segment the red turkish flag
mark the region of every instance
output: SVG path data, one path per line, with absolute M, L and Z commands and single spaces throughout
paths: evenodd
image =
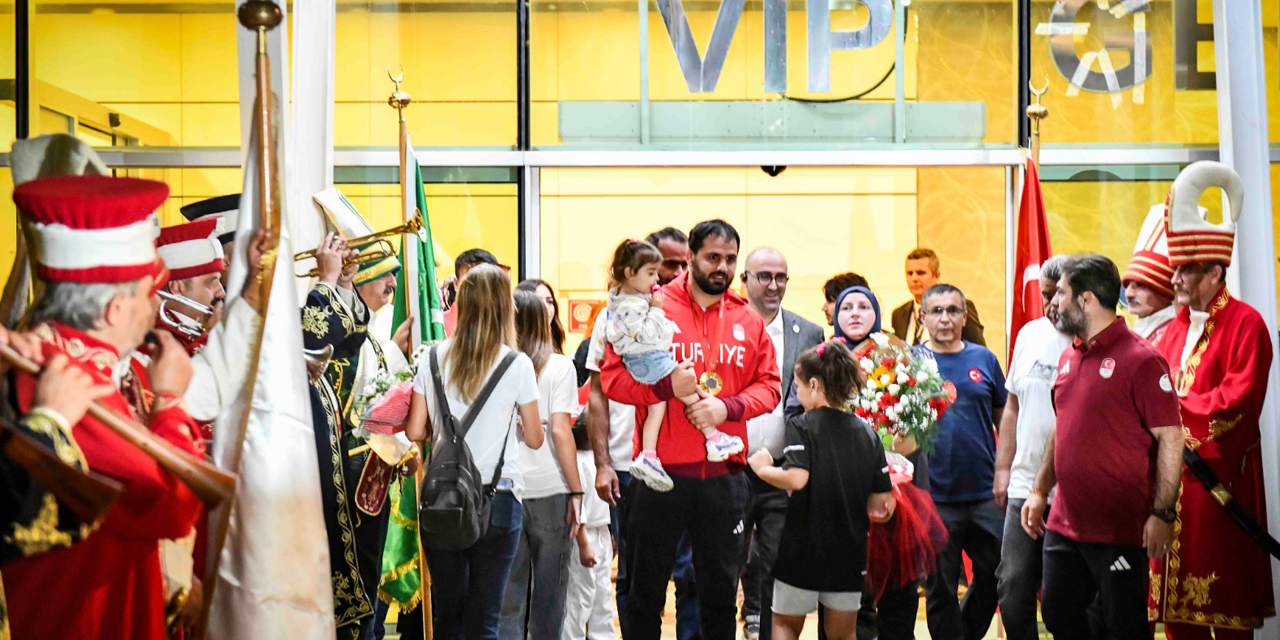
M 1025 324 L 1044 315 L 1039 288 L 1040 267 L 1052 254 L 1041 187 L 1035 162 L 1028 157 L 1017 225 L 1017 233 L 1014 289 L 1008 350 L 1008 356 L 1011 361 L 1018 333 Z

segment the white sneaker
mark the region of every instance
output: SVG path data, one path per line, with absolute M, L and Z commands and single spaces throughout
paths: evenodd
M 741 438 L 734 436 L 730 436 L 722 432 L 716 440 L 706 440 L 707 460 L 711 462 L 721 462 L 738 453 L 744 450 L 745 446 Z
M 663 468 L 659 459 L 655 456 L 648 456 L 642 454 L 634 460 L 630 472 L 633 477 L 640 480 L 651 489 L 658 492 L 667 492 L 673 489 L 673 481 Z

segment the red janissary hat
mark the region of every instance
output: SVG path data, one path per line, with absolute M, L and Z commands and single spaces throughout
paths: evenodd
M 156 252 L 170 270 L 172 280 L 180 280 L 222 271 L 225 266 L 222 244 L 214 235 L 219 221 L 214 218 L 204 218 L 196 221 L 162 228 L 156 243 Z
M 1170 189 L 1166 202 L 1165 222 L 1167 231 L 1170 262 L 1173 267 L 1202 262 L 1220 262 L 1230 266 L 1237 221 L 1241 213 L 1244 194 L 1244 186 L 1238 174 L 1225 164 L 1209 161 L 1198 161 L 1188 166 L 1179 173 Z M 1207 210 L 1197 206 L 1204 191 L 1215 186 L 1222 188 L 1227 194 L 1230 210 L 1223 213 L 1223 221 L 1218 224 L 1211 223 L 1206 219 Z
M 1164 223 L 1165 205 L 1159 204 L 1151 207 L 1145 220 L 1134 249 L 1131 260 L 1122 278 L 1122 283 L 1126 285 L 1132 281 L 1137 281 L 1157 291 L 1169 299 L 1175 297 L 1172 285 L 1173 270 L 1169 260 L 1166 232 L 1166 227 Z
M 25 183 L 14 188 L 13 198 L 27 225 L 38 277 L 45 281 L 79 283 L 124 283 L 151 276 L 159 281 L 167 277 L 164 263 L 157 258 L 154 242 L 160 227 L 155 212 L 167 199 L 168 187 L 164 183 L 143 179 L 85 175 L 47 177 Z

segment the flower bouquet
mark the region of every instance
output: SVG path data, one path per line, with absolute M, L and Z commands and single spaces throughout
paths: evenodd
M 895 440 L 913 442 L 928 452 L 932 451 L 933 427 L 953 401 L 933 359 L 919 355 L 904 345 L 891 343 L 882 332 L 870 335 L 876 346 L 859 359 L 859 366 L 868 379 L 848 403 L 854 413 L 875 428 L 887 450 L 895 450 Z
M 393 465 L 402 464 L 416 453 L 417 448 L 404 434 L 404 425 L 407 419 L 413 391 L 413 380 L 416 370 L 412 367 L 395 371 L 381 371 L 361 388 L 352 405 L 352 414 L 357 425 L 351 434 L 367 444 L 352 450 L 352 454 L 358 453 L 366 446 L 387 463 Z

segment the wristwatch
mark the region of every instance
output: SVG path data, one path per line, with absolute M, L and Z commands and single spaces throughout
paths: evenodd
M 1176 508 L 1172 507 L 1165 508 L 1152 508 L 1151 515 L 1156 517 L 1165 522 L 1171 524 L 1175 522 L 1177 515 Z

